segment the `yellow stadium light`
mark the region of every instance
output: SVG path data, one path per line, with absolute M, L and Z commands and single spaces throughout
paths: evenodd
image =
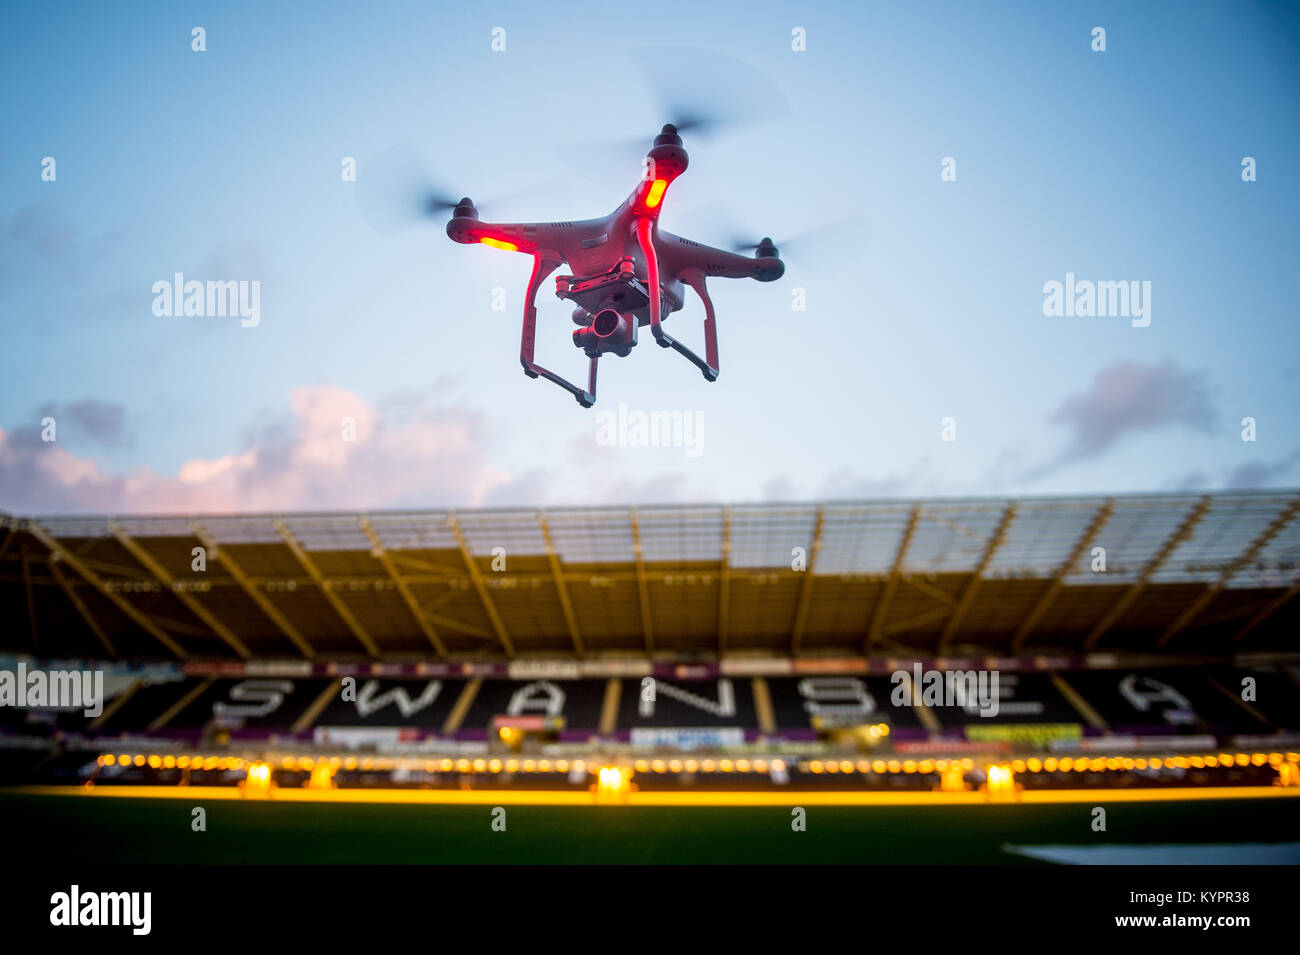
M 887 768 L 890 773 L 897 773 L 901 771 L 901 763 L 895 759 L 887 763 Z
M 664 760 L 660 759 L 657 759 L 652 762 L 651 767 L 654 773 L 663 773 L 667 770 L 667 766 Z
M 146 762 L 145 756 L 141 754 L 138 754 L 134 757 L 133 762 L 136 767 L 143 767 Z
M 505 768 L 508 773 L 514 773 L 518 771 L 519 767 L 519 761 L 516 759 L 508 759 L 505 764 Z
M 876 760 L 872 762 L 872 770 L 874 773 L 881 774 L 885 773 L 887 768 L 886 764 L 884 760 Z
M 916 762 L 913 760 L 908 760 L 903 763 L 903 772 L 910 775 L 916 771 Z
M 480 758 L 474 760 L 472 764 L 473 770 L 476 773 L 484 773 L 488 765 L 485 759 Z
M 538 771 L 545 773 L 550 772 L 552 768 L 550 760 L 546 759 L 542 759 L 538 761 Z
M 624 801 L 630 791 L 631 773 L 623 768 L 610 766 L 605 766 L 598 769 L 597 776 L 596 797 L 598 801 Z
M 1015 779 L 1013 771 L 1009 766 L 999 765 L 989 765 L 986 769 L 987 788 L 989 795 L 1001 797 L 1014 796 L 1015 792 Z
M 177 762 L 175 757 L 171 755 L 168 755 L 163 758 L 163 767 L 168 769 L 175 768 Z
M 965 779 L 965 774 L 959 761 L 953 760 L 941 773 L 940 790 L 946 792 L 966 792 L 969 788 Z
M 736 761 L 735 767 L 738 772 L 746 773 L 750 771 L 750 762 L 746 759 L 740 759 Z
M 1026 767 L 1029 772 L 1033 773 L 1037 773 L 1041 771 L 1043 767 L 1042 761 L 1036 757 L 1032 757 L 1026 761 Z
M 501 760 L 494 758 L 488 762 L 488 771 L 494 774 L 500 773 L 503 765 Z
M 307 788 L 322 790 L 334 789 L 335 785 L 333 778 L 335 769 L 327 762 L 323 760 L 312 769 L 310 777 L 307 783 Z
M 684 769 L 682 760 L 674 759 L 669 761 L 668 766 L 669 771 L 673 773 L 680 773 Z
M 699 764 L 697 760 L 691 759 L 687 759 L 684 763 L 684 768 L 687 773 L 696 773 L 699 769 Z
M 248 765 L 243 786 L 245 794 L 264 794 L 269 792 L 272 779 L 271 768 L 269 764 L 264 761 L 254 761 Z

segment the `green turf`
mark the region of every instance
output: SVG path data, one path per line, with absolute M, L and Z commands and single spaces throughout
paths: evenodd
M 57 797 L 0 793 L 0 818 L 7 820 L 8 842 L 36 852 L 57 840 L 61 853 L 82 853 L 86 863 L 1015 863 L 1027 861 L 1002 852 L 1003 844 L 1200 843 L 1300 841 L 1300 816 L 1293 801 L 1118 803 L 1108 806 L 1108 832 L 1092 832 L 1090 805 L 883 807 L 808 807 L 806 832 L 793 832 L 788 808 L 506 807 L 507 831 L 491 831 L 491 806 L 369 805 L 215 801 L 207 805 L 207 832 L 191 831 L 191 803 L 176 800 Z

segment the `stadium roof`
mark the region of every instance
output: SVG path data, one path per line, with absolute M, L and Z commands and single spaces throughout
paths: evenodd
M 912 655 L 1102 650 L 1213 652 L 1295 649 L 1300 579 L 1300 491 L 1095 497 L 392 512 L 181 517 L 0 518 L 0 647 L 37 656 L 214 659 L 300 658 L 405 660 L 622 653 L 687 655 L 732 653 Z

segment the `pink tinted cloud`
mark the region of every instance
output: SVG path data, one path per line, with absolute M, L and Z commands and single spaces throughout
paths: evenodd
M 479 414 L 459 407 L 405 406 L 392 410 L 373 405 L 343 388 L 325 386 L 295 389 L 290 395 L 291 415 L 285 427 L 269 430 L 240 450 L 220 457 L 190 459 L 173 476 L 142 468 L 127 474 L 111 473 L 92 459 L 76 456 L 54 443 L 43 442 L 35 429 L 0 430 L 0 507 L 18 514 L 111 512 L 116 513 L 217 512 L 331 509 L 372 509 L 401 506 L 479 506 L 512 477 L 489 463 L 484 452 L 487 421 Z M 344 418 L 354 422 L 355 441 L 344 440 Z

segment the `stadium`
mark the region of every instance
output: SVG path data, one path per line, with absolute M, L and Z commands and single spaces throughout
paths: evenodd
M 1090 497 L 144 517 L 5 517 L 0 562 L 5 668 L 13 673 L 102 672 L 99 712 L 36 696 L 0 710 L 4 800 L 35 821 L 94 830 L 128 861 L 318 860 L 305 820 L 339 828 L 329 841 L 337 861 L 456 861 L 482 857 L 489 809 L 532 833 L 497 858 L 507 861 L 897 861 L 900 820 L 915 820 L 928 835 L 906 861 L 1294 862 L 1300 789 L 1300 655 L 1294 647 L 1300 586 L 1300 491 Z M 256 840 L 175 845 L 139 836 L 176 799 L 206 804 Z M 802 811 L 815 817 L 804 842 L 782 838 Z M 433 845 L 423 822 L 432 811 L 448 822 Z M 1110 807 L 1111 824 L 1095 827 L 1095 807 Z

